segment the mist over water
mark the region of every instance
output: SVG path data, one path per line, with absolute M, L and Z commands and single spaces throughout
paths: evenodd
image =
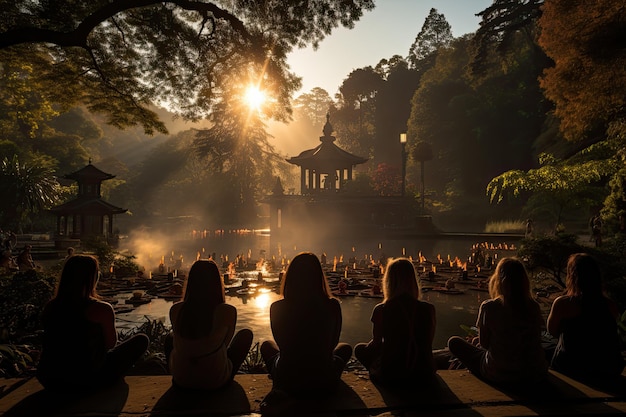
M 262 259 L 290 260 L 300 252 L 311 252 L 321 256 L 324 252 L 331 263 L 334 257 L 341 258 L 347 263 L 348 259 L 352 258 L 378 261 L 383 258 L 403 256 L 417 258 L 420 253 L 429 260 L 436 259 L 439 254 L 444 259 L 448 257 L 466 260 L 471 253 L 471 248 L 477 238 L 458 236 L 454 237 L 430 238 L 417 237 L 409 238 L 392 238 L 378 237 L 375 232 L 368 236 L 364 230 L 352 232 L 335 230 L 333 234 L 321 225 L 316 229 L 283 231 L 279 238 L 271 237 L 267 229 L 255 230 L 208 228 L 195 228 L 185 224 L 181 224 L 174 228 L 162 229 L 143 227 L 135 228 L 120 240 L 120 251 L 134 255 L 137 263 L 148 271 L 156 269 L 162 259 L 166 267 L 187 270 L 197 258 L 206 259 L 214 255 L 220 267 L 223 260 L 233 261 L 237 255 L 242 255 L 247 259 L 255 261 Z

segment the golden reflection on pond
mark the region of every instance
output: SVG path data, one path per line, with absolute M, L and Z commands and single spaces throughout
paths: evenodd
M 258 309 L 263 311 L 268 310 L 268 309 L 270 305 L 270 297 L 268 292 L 261 292 L 260 290 L 260 294 L 255 297 L 254 300 L 254 304 Z
M 453 335 L 464 335 L 461 324 L 471 326 L 475 324 L 479 305 L 489 295 L 480 292 L 476 293 L 469 291 L 461 295 L 449 295 L 432 291 L 423 294 L 423 299 L 434 304 L 436 309 L 437 325 L 434 344 L 434 348 L 444 348 L 448 338 Z M 260 291 L 253 295 L 244 297 L 226 296 L 226 302 L 237 308 L 237 329 L 248 328 L 253 331 L 255 341 L 273 340 L 269 318 L 269 312 L 271 304 L 281 298 L 275 291 Z M 370 320 L 372 309 L 381 299 L 354 296 L 340 298 L 343 320 L 342 331 L 340 340 L 353 345 L 358 342 L 367 342 L 371 337 L 372 324 Z M 118 329 L 128 329 L 142 325 L 147 317 L 153 320 L 160 320 L 170 327 L 169 312 L 172 303 L 158 298 L 147 304 L 139 306 L 129 313 L 117 315 L 117 323 Z

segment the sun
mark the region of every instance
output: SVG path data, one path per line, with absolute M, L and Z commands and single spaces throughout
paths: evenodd
M 252 110 L 259 110 L 266 100 L 267 99 L 265 93 L 258 88 L 258 87 L 253 85 L 249 85 L 246 90 L 244 100 L 248 107 Z

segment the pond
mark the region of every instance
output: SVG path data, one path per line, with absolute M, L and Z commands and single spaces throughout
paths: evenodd
M 188 268 L 195 256 L 206 257 L 204 253 L 216 253 L 218 260 L 226 254 L 231 262 L 239 253 L 254 258 L 262 253 L 268 258 L 272 255 L 278 261 L 281 257 L 289 259 L 301 251 L 311 251 L 319 255 L 326 252 L 329 264 L 336 257 L 378 260 L 382 257 L 394 257 L 403 256 L 416 258 L 421 254 L 431 260 L 438 256 L 465 259 L 471 254 L 473 245 L 479 242 L 494 246 L 517 244 L 520 238 L 456 234 L 427 238 L 384 239 L 380 238 L 338 239 L 330 240 L 324 244 L 310 247 L 283 247 L 279 257 L 269 252 L 269 237 L 265 234 L 238 232 L 234 233 L 208 234 L 204 237 L 180 235 L 167 241 L 169 246 L 155 245 L 163 239 L 150 239 L 145 234 L 140 241 L 136 237 L 125 242 L 129 251 L 137 255 L 142 264 L 155 266 L 158 259 L 166 264 L 176 262 L 178 267 Z M 488 297 L 486 292 L 466 290 L 464 294 L 448 294 L 430 291 L 423 294 L 423 299 L 434 304 L 437 314 L 437 321 L 434 348 L 444 348 L 448 338 L 453 335 L 464 335 L 460 325 L 474 325 L 480 303 Z M 269 307 L 279 296 L 274 291 L 251 298 L 227 297 L 227 301 L 238 309 L 238 328 L 246 327 L 254 331 L 254 341 L 264 341 L 272 338 L 269 322 Z M 371 337 L 371 311 L 380 299 L 355 296 L 341 298 L 343 321 L 341 340 L 351 344 L 368 341 Z M 118 315 L 118 327 L 123 328 L 136 327 L 145 321 L 145 317 L 160 320 L 169 326 L 168 312 L 172 303 L 158 298 L 151 302 L 137 307 L 132 312 Z M 497 257 L 514 255 L 515 251 L 494 249 L 488 252 Z
M 463 335 L 460 324 L 471 325 L 475 323 L 479 304 L 489 296 L 486 292 L 474 291 L 467 290 L 464 294 L 457 294 L 451 295 L 439 292 L 431 291 L 424 293 L 422 299 L 434 304 L 437 314 L 437 323 L 434 344 L 435 349 L 446 347 L 447 339 L 453 335 Z M 253 332 L 255 341 L 264 341 L 272 338 L 269 320 L 269 310 L 271 303 L 279 299 L 279 295 L 274 292 L 269 292 L 253 297 L 244 298 L 227 296 L 227 303 L 235 306 L 238 311 L 237 328 L 250 328 Z M 354 345 L 358 342 L 367 342 L 371 337 L 371 326 L 370 317 L 373 308 L 381 299 L 353 296 L 340 298 L 343 318 L 341 341 Z M 169 327 L 169 312 L 172 302 L 157 297 L 149 303 L 137 307 L 131 313 L 118 314 L 118 328 L 128 329 L 140 325 L 147 317 L 153 320 L 161 320 Z M 120 299 L 128 298 L 131 294 L 120 294 Z

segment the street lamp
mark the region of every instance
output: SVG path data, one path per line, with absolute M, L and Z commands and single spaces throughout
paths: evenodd
M 402 179 L 401 194 L 404 198 L 405 195 L 406 181 L 406 169 L 407 155 L 406 148 L 407 138 L 407 134 L 405 133 L 400 133 L 400 142 L 402 146 Z

